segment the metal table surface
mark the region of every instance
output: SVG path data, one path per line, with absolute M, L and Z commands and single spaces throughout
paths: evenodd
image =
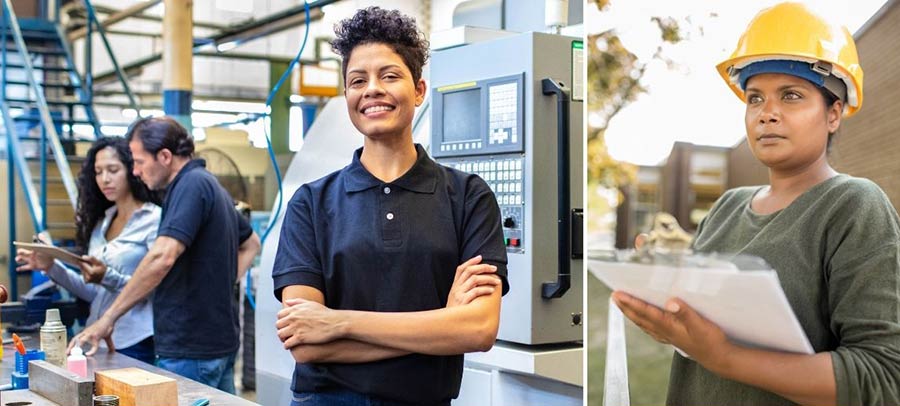
M 198 399 L 204 398 L 209 399 L 210 406 L 258 406 L 258 404 L 189 379 L 118 353 L 110 353 L 102 349 L 96 355 L 87 358 L 87 364 L 89 377 L 96 370 L 101 370 L 135 367 L 176 380 L 178 392 L 178 406 L 189 406 Z M 16 391 L 3 391 L 0 395 L 0 406 L 18 402 L 31 402 L 30 406 L 52 406 L 57 405 L 27 390 L 18 390 Z M 9 384 L 15 367 L 14 354 L 15 350 L 12 344 L 4 344 L 2 362 L 0 362 L 0 385 Z M 36 336 L 23 342 L 27 348 L 39 348 L 39 341 Z

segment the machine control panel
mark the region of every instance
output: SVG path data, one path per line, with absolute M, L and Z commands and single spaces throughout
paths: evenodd
M 520 155 L 508 156 L 468 157 L 464 158 L 439 160 L 443 164 L 465 172 L 477 175 L 485 181 L 494 193 L 501 211 L 501 219 L 504 236 L 504 241 L 508 253 L 524 253 L 525 222 L 524 177 L 524 156 Z
M 524 151 L 523 134 L 524 130 L 523 113 L 524 99 L 523 74 L 514 75 L 442 86 L 435 89 L 433 97 L 434 109 L 433 113 L 432 154 L 436 158 L 494 154 Z

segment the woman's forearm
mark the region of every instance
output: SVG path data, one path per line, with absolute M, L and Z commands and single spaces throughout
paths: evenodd
M 346 339 L 342 339 L 323 344 L 299 345 L 291 348 L 291 354 L 297 363 L 360 363 L 377 361 L 406 355 L 410 352 L 369 343 Z
M 453 355 L 490 349 L 495 342 L 499 323 L 501 292 L 498 288 L 493 294 L 481 297 L 466 305 L 419 312 L 391 313 L 352 311 L 339 311 L 342 321 L 342 330 L 344 338 L 417 353 L 436 355 Z
M 717 365 L 709 365 L 708 368 L 722 377 L 760 388 L 777 394 L 801 405 L 826 405 L 831 406 L 836 404 L 836 384 L 831 355 L 827 352 L 810 355 L 785 353 L 754 349 L 734 345 L 732 351 Z
M 84 282 L 80 274 L 68 270 L 60 261 L 56 260 L 45 272 L 50 279 L 70 292 L 81 299 L 89 302 L 93 300 L 97 293 L 97 286 Z

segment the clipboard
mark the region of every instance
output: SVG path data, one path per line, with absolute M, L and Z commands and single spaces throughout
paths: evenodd
M 14 241 L 13 244 L 18 247 L 27 249 L 50 256 L 54 258 L 73 265 L 77 266 L 82 263 L 88 263 L 88 261 L 82 258 L 82 257 L 64 249 L 50 245 L 39 243 L 33 243 Z
M 814 350 L 787 299 L 774 270 L 769 269 L 739 270 L 739 266 L 723 266 L 721 260 L 711 261 L 712 267 L 697 266 L 697 258 L 685 262 L 691 265 L 654 264 L 640 264 L 613 258 L 588 258 L 588 269 L 602 282 L 614 290 L 621 290 L 637 298 L 661 308 L 669 298 L 677 297 L 683 300 L 700 314 L 720 327 L 731 340 L 744 346 L 802 354 L 813 354 Z

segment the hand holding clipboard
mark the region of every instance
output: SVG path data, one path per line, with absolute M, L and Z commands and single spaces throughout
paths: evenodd
M 91 256 L 80 256 L 64 249 L 47 244 L 43 238 L 39 235 L 34 238 L 35 243 L 13 242 L 19 249 L 17 250 L 16 261 L 24 264 L 17 268 L 18 271 L 47 270 L 53 263 L 54 258 L 79 268 L 86 283 L 100 283 L 105 275 L 107 267 L 101 260 Z
M 16 241 L 12 242 L 18 248 L 16 254 L 16 261 L 24 264 L 17 268 L 18 271 L 41 270 L 45 270 L 52 265 L 52 259 L 58 259 L 69 264 L 79 267 L 83 263 L 89 262 L 87 259 L 64 249 L 47 244 L 42 240 L 37 235 L 32 243 Z

